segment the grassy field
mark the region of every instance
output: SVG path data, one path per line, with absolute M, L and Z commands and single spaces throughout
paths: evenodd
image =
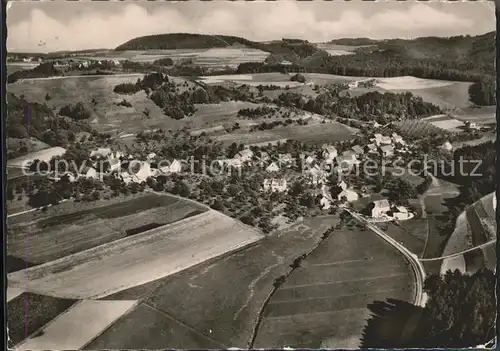
M 154 223 L 160 225 L 165 225 L 205 211 L 205 208 L 173 197 L 150 194 L 119 202 L 114 201 L 106 205 L 79 211 L 70 211 L 50 217 L 38 218 L 32 215 L 31 220 L 19 222 L 16 217 L 13 221 L 8 220 L 9 226 L 7 237 L 7 250 L 10 255 L 29 262 L 37 264 L 44 263 L 126 237 L 127 232 L 139 227 Z
M 107 297 L 109 299 L 144 299 L 149 305 L 225 345 L 246 348 L 251 338 L 255 321 L 266 298 L 272 289 L 274 280 L 289 270 L 289 266 L 297 257 L 310 250 L 319 242 L 324 231 L 339 222 L 337 216 L 328 216 L 307 219 L 268 237 L 255 245 L 218 260 L 213 260 L 161 280 Z M 137 337 L 146 337 L 144 330 L 130 328 Z M 183 346 L 172 341 L 164 344 L 163 347 L 176 348 Z M 115 347 L 128 348 L 133 346 L 123 343 Z M 136 325 L 147 323 L 139 319 L 135 320 Z M 202 348 L 210 347 L 211 343 L 205 343 Z M 106 349 L 108 344 L 98 344 Z
M 464 121 L 459 120 L 447 115 L 438 115 L 429 117 L 423 119 L 423 121 L 427 122 L 440 129 L 444 130 L 448 132 L 460 132 L 465 125 Z
M 169 345 L 173 345 L 180 349 L 218 349 L 225 348 L 223 345 L 178 322 L 167 314 L 156 309 L 146 304 L 142 303 L 111 326 L 95 339 L 82 349 L 87 350 L 116 349 L 163 349 Z
M 9 337 L 13 345 L 16 345 L 41 328 L 57 316 L 62 313 L 76 303 L 76 300 L 66 299 L 62 299 L 31 293 L 23 293 L 7 303 L 7 321 L 9 329 Z
M 105 296 L 162 278 L 228 252 L 233 251 L 262 239 L 262 235 L 255 230 L 217 212 L 210 210 L 193 217 L 114 241 L 49 262 L 45 264 L 9 274 L 9 283 L 14 287 L 22 286 L 28 281 L 31 289 L 54 296 L 82 298 L 96 298 Z
M 341 141 L 348 140 L 355 137 L 357 130 L 337 122 L 320 124 L 317 123 L 308 125 L 299 125 L 273 128 L 272 130 L 249 132 L 239 131 L 214 137 L 218 140 L 229 144 L 233 142 L 237 142 L 247 144 L 261 143 L 284 139 L 291 139 L 309 143 L 316 143 L 321 144 L 327 142 Z
M 118 318 L 134 306 L 135 301 L 102 301 L 84 300 L 75 304 L 69 309 L 55 318 L 37 334 L 23 341 L 17 348 L 19 350 L 78 350 L 103 331 Z
M 496 124 L 496 106 L 484 106 L 486 107 L 474 108 L 463 108 L 452 116 L 458 119 L 464 121 L 469 121 L 474 122 L 480 124 Z
M 383 300 L 390 297 L 411 300 L 413 295 L 413 273 L 402 255 L 369 230 L 354 227 L 337 230 L 303 261 L 302 266 L 294 271 L 271 299 L 264 312 L 265 316 L 256 340 L 255 347 L 295 347 L 319 348 L 323 341 L 332 338 L 337 339 L 336 347 L 359 347 L 355 342 L 360 336 L 368 314 L 366 306 L 374 300 Z
M 458 218 L 455 229 L 448 241 L 444 250 L 443 255 L 449 255 L 469 249 L 486 243 L 496 239 L 496 225 L 495 214 L 493 208 L 493 197 L 494 193 L 486 196 L 467 208 Z
M 427 234 L 425 219 L 411 219 L 405 221 L 386 223 L 377 223 L 376 225 L 392 238 L 396 240 L 417 256 L 421 256 L 425 246 Z

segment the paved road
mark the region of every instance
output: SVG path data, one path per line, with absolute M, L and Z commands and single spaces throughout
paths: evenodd
M 425 296 L 423 290 L 423 285 L 426 275 L 423 267 L 418 257 L 385 233 L 381 230 L 372 224 L 368 222 L 359 214 L 351 209 L 345 208 L 345 211 L 362 223 L 403 254 L 408 260 L 414 271 L 416 279 L 416 291 L 414 300 L 414 304 L 418 306 L 425 306 Z

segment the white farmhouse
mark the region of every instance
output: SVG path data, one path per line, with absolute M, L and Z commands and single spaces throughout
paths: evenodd
M 336 148 L 333 146 L 327 145 L 323 147 L 322 156 L 328 165 L 329 164 L 333 163 L 333 160 L 338 156 L 338 152 Z
M 282 165 L 288 165 L 292 163 L 293 163 L 293 158 L 291 154 L 290 153 L 287 153 L 283 154 L 279 154 L 279 163 Z
M 371 214 L 372 219 L 373 218 L 380 218 L 386 215 L 391 209 L 390 203 L 387 199 L 384 199 L 380 200 L 374 201 L 368 205 L 368 208 Z
M 320 201 L 321 208 L 324 210 L 327 210 L 331 208 L 331 202 L 329 198 L 325 196 L 323 196 Z
M 324 183 L 326 180 L 326 173 L 325 171 L 321 169 L 319 165 L 315 165 L 315 166 L 307 170 L 307 175 L 309 179 L 310 182 L 315 185 Z
M 272 162 L 266 169 L 266 171 L 270 173 L 277 172 L 281 169 L 280 168 L 275 162 Z
M 82 176 L 85 178 L 94 179 L 98 179 L 98 173 L 95 168 L 91 167 L 83 167 L 80 172 L 80 176 Z

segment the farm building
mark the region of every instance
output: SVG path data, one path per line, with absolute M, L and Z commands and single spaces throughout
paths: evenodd
M 281 192 L 286 191 L 288 188 L 286 179 L 265 179 L 263 185 L 263 191 Z
M 385 216 L 391 209 L 390 203 L 387 199 L 383 199 L 381 200 L 377 200 L 372 202 L 368 205 L 366 211 L 370 214 L 372 218 L 379 218 Z
M 61 156 L 66 153 L 66 149 L 61 147 L 53 147 L 35 152 L 22 156 L 7 161 L 7 167 L 22 168 L 28 167 L 33 161 L 38 160 L 42 162 L 48 162 L 54 157 Z
M 354 191 L 349 189 L 345 189 L 337 195 L 338 200 L 341 201 L 344 199 L 348 202 L 353 202 L 358 200 L 359 199 L 359 195 Z
M 380 147 L 382 154 L 385 157 L 392 157 L 394 154 L 394 147 L 391 145 L 384 145 Z
M 153 160 L 157 155 L 156 153 L 152 152 L 151 154 L 150 152 L 147 156 L 148 161 L 149 160 Z
M 266 169 L 266 171 L 270 173 L 274 172 L 278 172 L 280 169 L 278 165 L 274 162 L 272 162 Z
M 238 168 L 242 167 L 243 163 L 240 158 L 234 158 L 232 159 L 228 159 L 218 160 L 216 161 L 221 168 L 225 167 L 223 166 Z
M 289 66 L 293 65 L 293 63 L 287 60 L 283 60 L 278 64 L 284 66 Z

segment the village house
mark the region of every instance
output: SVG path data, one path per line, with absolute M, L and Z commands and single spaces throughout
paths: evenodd
M 394 147 L 391 145 L 384 145 L 380 147 L 381 152 L 384 158 L 385 157 L 392 157 L 394 154 Z
M 279 154 L 278 158 L 279 160 L 280 165 L 289 165 L 293 163 L 293 158 L 291 154 L 289 153 L 285 153 L 287 154 Z
M 329 197 L 323 196 L 322 197 L 320 201 L 320 205 L 322 209 L 323 210 L 327 210 L 331 208 L 331 204 L 332 202 Z
M 99 178 L 98 173 L 95 168 L 91 167 L 83 167 L 80 171 L 79 177 L 80 176 L 81 176 L 85 178 L 93 179 L 97 179 Z
M 157 155 L 156 153 L 152 152 L 151 154 L 150 152 L 147 156 L 148 161 L 149 160 L 153 160 Z
M 280 168 L 275 162 L 272 162 L 266 169 L 266 171 L 270 173 L 277 172 L 281 169 Z
M 360 156 L 360 155 L 364 154 L 364 148 L 359 145 L 355 145 L 350 149 L 356 153 L 356 155 Z
M 293 65 L 293 63 L 287 60 L 283 60 L 278 64 L 281 65 L 285 66 L 289 66 Z
M 136 183 L 140 183 L 145 182 L 151 175 L 152 177 L 152 170 L 149 162 L 135 162 L 138 166 L 136 171 L 134 170 L 129 170 L 129 175 L 130 173 L 132 177 L 132 181 Z
M 374 133 L 374 138 L 370 139 L 370 140 L 374 142 L 377 146 L 393 144 L 392 143 L 391 137 L 382 135 L 383 134 L 377 133 L 375 135 Z
M 326 180 L 326 173 L 324 170 L 323 171 L 319 165 L 315 165 L 315 166 L 307 170 L 307 177 L 311 183 L 315 185 L 324 183 Z
M 234 159 L 238 159 L 241 163 L 249 162 L 251 161 L 253 156 L 253 152 L 249 149 L 244 149 L 236 154 L 234 157 Z
M 370 214 L 372 218 L 380 218 L 386 216 L 387 214 L 391 209 L 390 203 L 387 199 L 383 199 L 381 200 L 377 200 L 372 202 L 368 205 L 367 209 Z
M 306 156 L 305 163 L 307 166 L 311 166 L 315 164 L 316 160 L 316 158 L 314 156 L 310 155 L 307 158 Z
M 175 159 L 169 164 L 158 168 L 158 173 L 161 174 L 165 175 L 170 174 L 177 173 L 181 172 L 182 168 L 181 162 Z
M 398 144 L 405 145 L 405 141 L 403 140 L 402 136 L 398 135 L 397 133 L 393 133 L 392 136 L 392 140 L 394 144 Z
M 336 157 L 336 161 L 337 167 L 341 172 L 350 170 L 357 164 L 359 164 L 359 160 L 357 160 L 357 155 L 352 151 L 347 151 Z
M 280 178 L 282 179 L 277 179 L 271 178 L 273 179 L 265 179 L 263 185 L 263 190 L 266 191 L 279 192 L 283 192 L 287 190 L 288 188 L 286 179 Z
M 338 155 L 338 151 L 337 150 L 334 146 L 329 145 L 325 145 L 323 146 L 322 155 L 323 159 L 325 160 L 327 164 L 331 164 Z
M 238 158 L 235 158 L 231 159 L 226 159 L 218 160 L 216 161 L 220 168 L 228 167 L 241 168 L 243 164 L 243 162 Z
M 98 148 L 98 149 L 91 151 L 90 156 L 92 158 L 105 158 L 109 157 L 112 153 L 112 150 L 109 148 Z
M 371 144 L 366 145 L 365 149 L 368 154 L 378 154 L 378 148 L 376 144 L 373 143 Z
M 110 158 L 103 163 L 103 171 L 111 173 L 112 172 L 119 171 L 121 167 L 121 163 L 119 159 L 117 158 Z
M 447 141 L 443 144 L 442 144 L 440 148 L 446 151 L 452 151 L 453 149 L 453 148 L 452 144 L 448 141 Z
M 337 195 L 337 197 L 338 201 L 342 201 L 344 200 L 348 202 L 353 202 L 358 200 L 359 199 L 359 195 L 354 191 L 346 188 L 347 189 L 345 189 Z

